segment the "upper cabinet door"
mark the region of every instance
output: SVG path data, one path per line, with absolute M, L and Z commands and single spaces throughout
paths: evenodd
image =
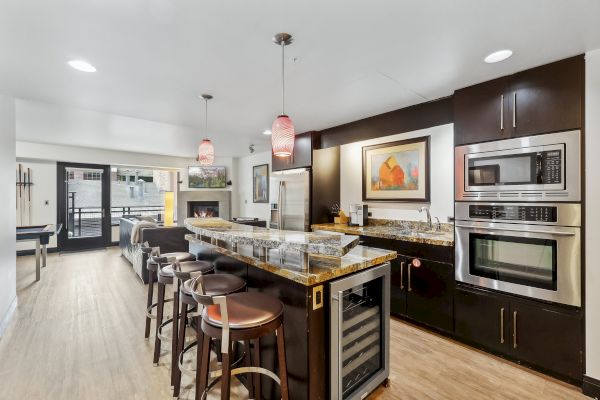
M 508 115 L 508 99 L 505 95 L 509 85 L 508 77 L 503 77 L 491 81 L 465 88 L 456 91 L 453 98 L 454 108 L 454 121 L 455 145 L 475 143 L 509 138 Z
M 512 136 L 525 136 L 576 129 L 582 129 L 582 118 L 584 74 L 584 56 L 578 56 L 528 70 L 512 75 L 508 100 L 510 104 L 510 119 L 509 128 Z
M 296 135 L 294 144 L 293 155 L 285 158 L 272 156 L 272 170 L 275 171 L 285 170 L 299 168 L 306 168 L 312 166 L 312 152 L 314 148 L 318 148 L 318 140 L 319 136 L 317 132 L 312 131 L 299 134 Z

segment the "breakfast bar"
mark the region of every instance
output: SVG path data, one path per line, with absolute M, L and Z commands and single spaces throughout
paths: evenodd
M 248 290 L 268 293 L 280 299 L 284 305 L 284 324 L 290 399 L 304 399 L 343 398 L 349 393 L 368 393 L 376 386 L 387 381 L 389 361 L 389 296 L 385 296 L 385 290 L 389 290 L 389 262 L 396 258 L 396 252 L 359 245 L 358 236 L 286 231 L 241 225 L 218 219 L 187 219 L 184 224 L 193 234 L 186 235 L 190 251 L 200 259 L 211 260 L 217 273 L 230 273 L 243 277 L 247 283 Z M 261 366 L 276 370 L 276 356 L 275 337 L 261 340 Z M 280 389 L 264 376 L 262 382 L 264 398 L 278 398 Z

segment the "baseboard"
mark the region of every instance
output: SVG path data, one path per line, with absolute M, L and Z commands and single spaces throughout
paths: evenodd
M 582 391 L 584 395 L 597 399 L 600 399 L 600 380 L 584 375 L 583 380 L 582 387 Z
M 9 307 L 5 315 L 0 322 L 0 340 L 4 335 L 4 333 L 10 322 L 17 308 L 17 303 L 18 301 L 16 295 L 13 301 Z
M 18 250 L 16 254 L 18 255 L 16 256 L 26 256 L 35 255 L 35 249 L 31 249 L 27 250 Z M 54 253 L 58 252 L 58 248 L 57 247 L 53 247 L 51 248 L 47 248 L 47 252 L 50 253 Z

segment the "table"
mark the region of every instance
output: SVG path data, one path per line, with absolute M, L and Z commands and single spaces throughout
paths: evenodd
M 40 271 L 41 267 L 45 267 L 47 262 L 47 245 L 49 244 L 49 240 L 51 236 L 59 234 L 62 228 L 62 224 L 54 225 L 51 224 L 47 225 L 16 227 L 16 241 L 36 241 L 36 247 L 35 253 L 36 257 L 36 281 L 40 281 Z

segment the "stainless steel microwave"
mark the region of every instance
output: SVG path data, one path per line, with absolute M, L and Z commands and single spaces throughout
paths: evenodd
M 489 142 L 455 147 L 455 184 L 457 201 L 555 201 L 576 202 L 581 200 L 581 134 L 579 130 Z

